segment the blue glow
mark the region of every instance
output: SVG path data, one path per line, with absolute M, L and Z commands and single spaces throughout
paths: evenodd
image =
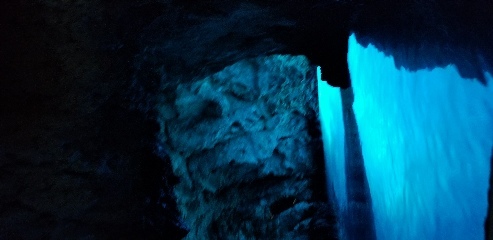
M 358 124 L 366 170 L 372 198 L 377 238 L 381 240 L 442 239 L 484 239 L 484 222 L 487 210 L 487 195 L 490 165 L 489 161 L 493 143 L 493 79 L 489 72 L 485 74 L 489 87 L 482 86 L 478 81 L 461 78 L 454 66 L 411 72 L 395 68 L 393 57 L 387 57 L 370 44 L 366 49 L 357 43 L 354 35 L 349 38 L 349 48 L 348 59 L 355 99 L 353 106 Z M 331 126 L 334 121 L 339 122 L 339 109 L 332 115 L 325 113 L 324 108 L 330 109 L 338 103 L 322 103 L 331 99 L 322 99 L 321 104 L 321 117 L 326 126 Z M 337 154 L 333 161 L 328 157 L 328 172 L 333 178 L 342 177 L 340 169 L 344 158 Z M 336 192 L 341 191 L 338 197 L 343 196 L 340 180 L 333 180 Z M 330 147 L 338 144 L 329 142 L 327 146 L 330 155 Z M 331 135 L 340 137 L 340 132 L 323 135 Z M 336 169 L 339 175 L 332 173 L 331 168 Z M 326 94 L 321 92 L 320 98 Z
M 331 86 L 326 82 L 321 80 L 321 71 L 318 66 L 317 71 L 320 118 L 323 139 L 326 164 L 325 163 L 328 180 L 328 191 L 331 196 L 331 199 L 335 199 L 334 203 L 336 204 L 338 210 L 344 210 L 347 206 L 346 180 L 345 171 L 345 166 L 344 162 L 345 158 L 344 153 L 344 129 L 342 113 L 342 106 L 341 97 L 339 89 Z

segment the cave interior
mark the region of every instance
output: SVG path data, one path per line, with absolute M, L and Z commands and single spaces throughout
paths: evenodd
M 491 176 L 493 155 L 493 31 L 488 23 L 493 22 L 493 1 L 355 0 L 203 0 L 66 0 L 7 0 L 0 10 L 0 239 L 414 239 L 493 239 Z

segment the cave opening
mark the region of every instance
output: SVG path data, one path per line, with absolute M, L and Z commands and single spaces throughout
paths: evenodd
M 493 105 L 491 84 L 485 84 L 477 79 L 464 79 L 454 65 L 411 71 L 397 66 L 393 58 L 380 52 L 372 44 L 361 46 L 353 34 L 349 40 L 348 61 L 354 95 L 354 102 L 351 107 L 357 122 L 357 131 L 360 137 L 361 151 L 364 158 L 364 170 L 368 183 L 377 239 L 483 239 L 485 235 L 484 229 L 488 206 L 488 194 L 493 125 L 491 119 Z M 354 129 L 347 129 L 344 106 L 344 95 L 319 80 L 319 89 L 322 127 L 326 154 L 329 193 L 336 202 L 338 217 L 341 224 L 340 235 L 345 236 L 345 211 L 351 211 L 350 185 L 353 180 L 344 162 L 347 148 L 336 143 L 349 143 L 343 139 Z M 488 83 L 492 81 L 491 73 L 484 71 L 484 77 Z
M 387 57 L 371 45 L 364 47 L 358 44 L 356 37 L 352 36 L 349 41 L 350 47 L 348 57 L 355 97 L 354 109 L 361 137 L 365 165 L 373 203 L 378 239 L 482 239 L 484 235 L 483 227 L 487 211 L 487 196 L 492 140 L 493 125 L 491 121 L 491 110 L 493 106 L 492 87 L 483 85 L 479 80 L 464 79 L 454 65 L 413 71 L 397 67 L 392 57 Z M 401 223 L 391 229 L 384 226 L 396 222 Z M 485 71 L 485 78 L 491 83 L 491 75 Z M 370 80 L 380 84 L 369 84 Z

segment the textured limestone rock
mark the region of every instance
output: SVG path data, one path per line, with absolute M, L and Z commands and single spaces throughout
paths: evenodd
M 187 239 L 307 239 L 315 207 L 310 186 L 314 168 L 313 160 L 315 140 L 309 136 L 309 115 L 318 114 L 315 84 L 311 68 L 305 57 L 275 55 L 270 57 L 264 57 L 241 61 L 213 75 L 192 83 L 178 84 L 174 91 L 163 93 L 174 98 L 164 98 L 159 107 L 161 130 L 160 138 L 163 146 L 170 155 L 175 174 L 181 179 L 175 189 L 179 209 L 190 230 Z

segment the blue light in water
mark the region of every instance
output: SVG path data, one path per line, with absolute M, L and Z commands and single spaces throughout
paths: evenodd
M 358 44 L 354 36 L 350 36 L 348 59 L 355 99 L 353 107 L 358 125 L 368 181 L 372 198 L 377 238 L 381 240 L 442 239 L 484 239 L 484 225 L 487 209 L 487 194 L 490 165 L 489 161 L 493 143 L 493 77 L 487 72 L 486 77 L 489 87 L 482 86 L 478 81 L 461 78 L 454 66 L 411 72 L 396 68 L 392 57 L 387 57 L 370 44 L 366 49 Z M 321 104 L 323 122 L 326 114 Z M 328 173 L 333 174 L 330 169 L 335 167 L 328 165 Z M 332 174 L 333 178 L 343 176 Z M 335 163 L 336 169 L 341 167 Z
M 332 87 L 326 82 L 321 80 L 321 70 L 318 66 L 317 71 L 320 118 L 323 140 L 326 164 L 325 162 L 327 175 L 328 191 L 331 197 L 336 205 L 340 216 L 340 211 L 345 210 L 347 201 L 345 167 L 344 142 L 344 129 L 342 111 L 342 103 L 339 88 Z

